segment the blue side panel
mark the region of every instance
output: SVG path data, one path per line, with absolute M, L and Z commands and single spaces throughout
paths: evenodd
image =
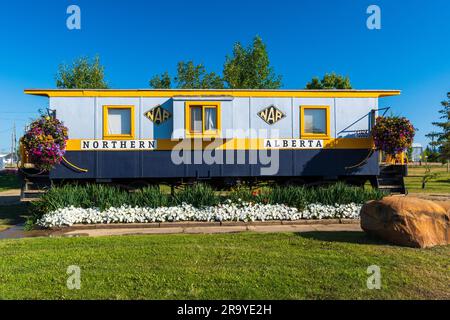
M 75 165 L 88 170 L 85 174 L 64 163 L 57 166 L 52 170 L 50 177 L 54 179 L 89 179 L 152 178 L 186 178 L 231 177 L 252 177 L 261 176 L 261 169 L 271 166 L 278 167 L 278 170 L 274 176 L 290 177 L 301 176 L 350 176 L 357 175 L 374 176 L 379 174 L 378 153 L 374 152 L 367 160 L 369 150 L 341 149 L 325 149 L 321 150 L 280 150 L 278 157 L 275 151 L 263 152 L 263 156 L 256 151 L 234 151 L 233 162 L 227 161 L 225 155 L 220 163 L 208 164 L 204 162 L 194 165 L 196 159 L 202 159 L 200 150 L 183 156 L 185 160 L 183 164 L 177 164 L 172 161 L 171 151 L 116 151 L 112 152 L 92 151 L 70 151 L 66 153 L 66 158 Z M 363 164 L 354 168 L 349 168 L 362 162 Z
M 158 178 L 170 178 L 185 177 L 185 169 L 184 165 L 177 165 L 172 162 L 171 157 L 171 151 L 141 151 L 141 177 Z
M 100 178 L 107 177 L 111 176 L 111 178 L 137 178 L 141 177 L 140 164 L 140 152 L 118 152 L 113 155 L 113 157 L 109 154 L 105 152 L 98 153 L 97 166 L 96 170 L 98 175 Z

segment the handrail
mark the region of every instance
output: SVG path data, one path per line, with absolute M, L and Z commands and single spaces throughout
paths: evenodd
M 390 108 L 391 107 L 386 107 L 382 108 L 372 109 L 371 112 L 370 112 L 366 114 L 349 125 L 345 128 L 341 130 L 341 131 L 337 133 L 338 135 L 342 133 L 355 132 L 359 130 L 347 130 L 360 121 L 369 116 L 376 111 L 380 111 L 385 110 L 382 116 L 384 116 Z M 369 127 L 369 133 L 370 131 L 371 127 L 370 129 Z
M 342 133 L 346 132 L 346 130 L 350 128 L 357 123 L 365 118 L 369 116 L 370 113 L 368 113 L 366 114 L 352 123 L 350 125 L 343 129 L 339 132 L 336 134 L 338 135 Z
M 84 172 L 88 172 L 88 169 L 84 169 L 79 167 L 75 165 L 69 161 L 63 156 L 62 159 L 66 164 L 76 169 L 76 170 L 86 173 Z
M 360 162 L 355 165 L 346 167 L 345 166 L 345 170 L 353 169 L 361 166 L 366 163 L 369 158 L 373 155 L 374 151 L 374 149 L 370 149 L 368 155 Z
M 385 111 L 382 116 L 384 116 L 391 107 L 383 107 L 385 108 L 373 109 L 374 111 L 378 111 L 385 110 Z

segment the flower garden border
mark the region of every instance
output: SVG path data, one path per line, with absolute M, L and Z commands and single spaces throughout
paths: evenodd
M 122 229 L 161 228 L 182 228 L 215 227 L 247 226 L 259 226 L 282 225 L 319 225 L 342 224 L 360 224 L 360 219 L 304 219 L 302 220 L 282 220 L 260 221 L 251 221 L 247 222 L 241 221 L 207 222 L 197 221 L 188 221 L 166 222 L 133 223 L 122 223 L 100 224 L 75 224 L 69 227 L 51 227 L 46 229 L 55 231 L 64 230 L 81 230 L 104 229 Z

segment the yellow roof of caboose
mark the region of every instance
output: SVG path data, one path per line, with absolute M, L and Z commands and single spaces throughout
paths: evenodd
M 329 98 L 375 98 L 400 95 L 401 90 L 359 90 L 349 89 L 343 90 L 339 89 L 321 90 L 308 90 L 304 89 L 300 90 L 283 89 L 279 90 L 253 89 L 26 89 L 23 93 L 33 95 L 51 97 L 165 97 L 188 96 L 220 96 L 243 97 L 297 97 L 301 98 L 306 97 Z

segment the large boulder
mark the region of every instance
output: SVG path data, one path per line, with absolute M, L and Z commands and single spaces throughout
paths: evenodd
M 365 204 L 361 210 L 361 226 L 364 231 L 370 234 L 395 244 L 412 247 L 418 247 L 422 248 L 449 244 L 450 236 L 450 203 L 436 202 L 412 197 L 396 196 L 390 196 L 378 201 L 371 201 Z

